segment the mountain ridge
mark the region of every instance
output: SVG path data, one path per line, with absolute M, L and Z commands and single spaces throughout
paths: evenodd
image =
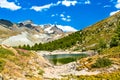
M 55 25 L 53 25 L 47 24 L 42 26 L 44 27 L 38 26 L 40 25 L 35 25 L 31 20 L 27 20 L 19 23 L 13 23 L 7 20 L 1 19 L 0 26 L 1 27 L 0 30 L 1 31 L 0 34 L 0 44 L 5 44 L 11 46 L 17 46 L 21 45 L 21 46 L 25 44 L 26 46 L 27 44 L 32 46 L 33 45 L 36 43 L 44 43 L 58 39 L 67 35 L 68 34 L 70 33 L 65 32 L 61 29 L 59 28 Z M 8 25 L 8 24 L 13 24 L 9 26 Z M 26 41 L 23 40 L 27 39 L 26 40 Z M 22 38 L 24 37 L 25 39 Z M 24 34 L 26 35 L 23 35 Z

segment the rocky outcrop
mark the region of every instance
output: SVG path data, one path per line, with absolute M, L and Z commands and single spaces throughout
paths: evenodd
M 13 23 L 11 21 L 3 19 L 0 19 L 0 24 L 5 25 L 7 27 L 9 27 L 13 25 Z

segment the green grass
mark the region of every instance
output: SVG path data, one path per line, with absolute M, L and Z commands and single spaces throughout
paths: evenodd
M 0 47 L 0 58 L 6 58 L 10 55 L 14 55 L 15 54 L 11 51 Z
M 1 59 L 0 60 L 0 72 L 3 70 L 5 65 L 5 61 Z
M 78 76 L 70 75 L 65 77 L 59 80 L 71 80 L 71 79 L 74 80 L 119 80 L 120 78 L 120 72 L 118 70 L 117 72 L 109 73 L 110 74 L 107 73 L 95 75 L 87 76 Z M 58 80 L 59 79 L 52 79 L 54 80 Z
M 11 51 L 6 49 L 5 49 L 1 47 L 0 48 L 0 72 L 4 69 L 5 63 L 6 62 L 2 59 L 8 59 L 13 55 L 15 54 Z

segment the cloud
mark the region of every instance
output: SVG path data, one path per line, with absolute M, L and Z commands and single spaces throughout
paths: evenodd
M 102 6 L 105 8 L 111 7 L 111 5 L 104 5 L 106 6 Z
M 47 4 L 42 6 L 32 6 L 30 9 L 37 11 L 47 10 L 48 9 L 52 7 L 59 6 L 57 5 L 62 5 L 67 7 L 74 6 L 77 4 L 91 4 L 90 0 L 86 0 L 83 2 L 79 2 L 76 0 L 71 1 L 69 0 L 62 0 L 64 1 L 59 1 L 56 3 Z
M 49 4 L 42 6 L 33 6 L 30 8 L 36 11 L 41 11 L 47 9 L 48 9 L 53 6 L 52 2 L 51 4 Z
M 71 1 L 65 0 L 61 2 L 62 4 L 63 5 L 67 7 L 71 6 L 75 6 L 78 2 L 76 1 Z
M 90 0 L 87 0 L 83 3 L 86 4 L 91 4 Z
M 73 32 L 78 31 L 78 30 L 70 26 L 66 26 L 58 25 L 56 26 L 66 32 Z
M 120 11 L 120 10 L 116 10 L 118 11 L 114 11 L 110 13 L 110 17 L 111 16 Z
M 64 17 L 60 19 L 67 22 L 70 22 L 71 20 L 72 19 L 68 19 Z
M 68 22 L 72 21 L 71 20 L 70 18 L 72 17 L 68 15 L 65 16 L 64 14 L 60 14 L 61 21 L 62 20 Z
M 48 9 L 52 7 L 57 6 L 61 4 L 67 6 L 67 7 L 73 5 L 73 6 L 78 2 L 76 1 L 69 1 L 66 0 L 62 1 L 58 1 L 57 3 L 53 3 L 41 6 L 32 6 L 30 9 L 37 11 L 47 10 Z
M 76 0 L 62 0 L 64 1 L 60 1 L 60 5 L 61 4 L 67 7 L 74 6 L 77 4 L 91 4 L 91 1 L 89 0 L 78 1 Z
M 52 14 L 51 17 L 59 16 L 58 15 L 58 14 Z
M 52 14 L 51 17 L 54 17 L 56 15 Z
M 72 17 L 68 15 L 67 18 L 71 18 Z
M 0 0 L 0 8 L 5 8 L 15 11 L 13 10 L 17 10 L 21 8 L 22 7 L 17 5 L 13 2 L 9 2 L 6 0 Z
M 60 17 L 64 17 L 64 14 L 60 14 Z
M 30 9 L 37 11 L 47 10 L 48 9 L 52 7 L 57 6 L 62 2 L 60 1 L 57 2 L 58 3 L 45 4 L 47 5 L 39 6 L 32 6 Z
M 117 0 L 117 4 L 114 6 L 119 9 L 120 9 L 120 0 Z

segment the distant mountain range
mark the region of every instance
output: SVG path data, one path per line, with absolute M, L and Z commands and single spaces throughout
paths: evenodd
M 44 43 L 58 39 L 67 35 L 68 33 L 65 32 L 61 29 L 56 26 L 58 25 L 53 25 L 47 24 L 42 26 L 38 25 L 35 25 L 31 20 L 27 20 L 19 23 L 13 23 L 10 21 L 2 19 L 0 19 L 0 44 L 3 44 L 13 46 L 23 45 L 25 44 L 34 45 L 36 43 Z

